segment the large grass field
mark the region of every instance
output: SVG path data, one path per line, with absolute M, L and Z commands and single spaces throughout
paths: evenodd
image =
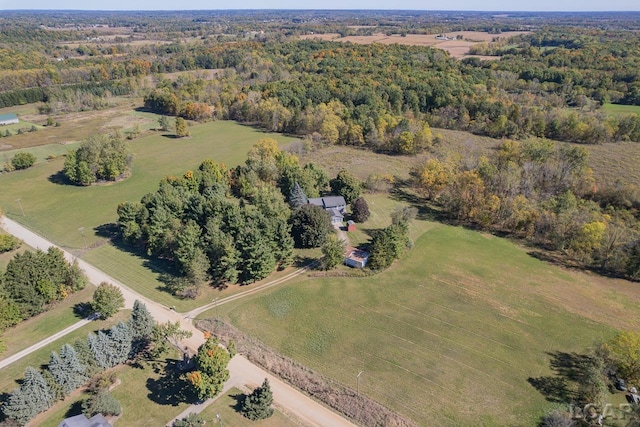
M 640 114 L 640 106 L 633 105 L 609 104 L 611 103 L 602 105 L 602 109 L 610 115 L 636 114 Z
M 131 150 L 135 156 L 133 174 L 130 178 L 118 183 L 88 187 L 78 187 L 57 183 L 54 177 L 63 167 L 63 158 L 37 164 L 27 170 L 0 175 L 0 205 L 9 216 L 64 248 L 87 259 L 106 272 L 117 277 L 126 277 L 136 276 L 155 292 L 144 294 L 179 309 L 198 304 L 178 300 L 159 290 L 164 285 L 156 278 L 162 270 L 161 266 L 150 266 L 156 272 L 151 272 L 142 265 L 149 267 L 145 259 L 136 259 L 110 245 L 107 239 L 99 235 L 100 227 L 117 221 L 116 209 L 118 204 L 124 201 L 139 201 L 143 195 L 156 189 L 160 179 L 168 175 L 178 175 L 196 167 L 207 157 L 231 167 L 243 162 L 249 149 L 261 138 L 272 137 L 284 144 L 293 140 L 281 135 L 269 134 L 230 122 L 213 122 L 190 127 L 191 137 L 186 139 L 176 139 L 165 136 L 158 132 L 131 142 Z M 137 283 L 127 283 L 135 289 Z
M 220 312 L 245 331 L 304 364 L 355 388 L 356 376 L 361 370 L 360 391 L 416 421 L 418 425 L 533 425 L 549 404 L 526 379 L 550 374 L 548 351 L 583 352 L 597 341 L 609 339 L 616 329 L 638 328 L 640 290 L 637 285 L 561 269 L 538 260 L 507 240 L 457 227 L 432 224 L 403 259 L 381 274 L 363 278 L 302 277 L 279 288 L 220 307 Z

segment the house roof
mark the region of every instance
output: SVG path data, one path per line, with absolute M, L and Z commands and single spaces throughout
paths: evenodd
M 4 114 L 0 115 L 0 122 L 10 120 L 14 120 L 18 118 L 16 114 L 12 113 L 7 113 L 9 114 Z
M 80 414 L 66 419 L 61 422 L 58 427 L 112 427 L 110 423 L 100 414 L 98 414 L 89 419 L 83 414 Z
M 344 218 L 344 216 L 340 210 L 336 208 L 331 208 L 326 211 L 333 217 L 337 217 Z
M 366 263 L 368 259 L 370 254 L 367 252 L 363 250 L 357 248 L 351 247 L 347 247 L 346 254 L 346 258 L 356 261 L 362 262 Z
M 309 198 L 308 201 L 311 204 L 322 207 L 328 209 L 338 207 L 342 207 L 346 206 L 346 202 L 343 196 L 328 196 L 327 197 L 313 198 Z

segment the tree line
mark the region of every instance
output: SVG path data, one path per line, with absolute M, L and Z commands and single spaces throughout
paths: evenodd
M 637 216 L 640 200 L 637 190 L 621 185 L 616 188 L 598 188 L 589 167 L 588 152 L 584 147 L 555 143 L 543 139 L 520 142 L 505 140 L 492 155 L 464 161 L 446 156 L 430 158 L 412 171 L 414 186 L 425 198 L 442 206 L 450 217 L 458 221 L 475 224 L 481 228 L 504 232 L 526 239 L 544 248 L 556 251 L 568 258 L 603 271 L 636 279 L 640 278 L 640 239 Z
M 86 277 L 75 263 L 71 264 L 67 262 L 61 250 L 52 247 L 45 252 L 39 250 L 33 251 L 28 251 L 14 255 L 7 265 L 6 269 L 0 276 L 0 333 L 24 320 L 46 311 L 57 302 L 64 299 L 74 292 L 83 289 L 87 282 Z

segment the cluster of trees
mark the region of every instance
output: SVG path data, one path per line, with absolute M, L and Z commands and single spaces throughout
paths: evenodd
M 384 269 L 390 266 L 395 260 L 400 258 L 406 248 L 411 247 L 411 241 L 409 237 L 409 222 L 416 217 L 417 212 L 415 208 L 408 207 L 395 210 L 392 215 L 392 225 L 380 230 L 375 230 L 368 245 L 370 253 L 368 265 L 371 269 L 378 270 Z
M 90 416 L 100 412 L 104 414 L 119 413 L 119 406 L 106 390 L 110 384 L 109 376 L 99 375 L 103 371 L 134 357 L 151 342 L 155 323 L 145 305 L 136 300 L 130 320 L 126 323 L 120 322 L 106 332 L 90 333 L 86 340 L 77 340 L 73 345 L 65 344 L 58 353 L 53 351 L 46 369 L 41 371 L 32 367 L 27 368 L 19 386 L 8 394 L 1 408 L 5 416 L 21 425 L 25 424 L 39 413 L 49 408 L 58 400 L 62 400 L 72 392 L 92 379 L 90 388 L 94 394 L 89 400 L 82 405 L 84 411 Z
M 521 143 L 506 139 L 490 157 L 482 157 L 474 163 L 462 163 L 452 158 L 430 159 L 413 171 L 415 186 L 429 199 L 443 206 L 453 218 L 465 222 L 472 222 L 486 229 L 504 231 L 529 240 L 543 247 L 562 252 L 567 256 L 593 267 L 634 278 L 640 277 L 640 241 L 635 214 L 640 206 L 639 196 L 627 187 L 598 189 L 588 165 L 588 151 L 582 147 L 566 144 L 558 144 L 542 139 L 533 139 Z
M 323 236 L 304 242 L 300 232 L 292 231 L 292 211 L 285 197 L 290 197 L 294 183 L 298 182 L 306 194 L 317 197 L 328 188 L 328 178 L 322 170 L 313 164 L 301 166 L 296 156 L 278 149 L 276 140 L 266 139 L 260 141 L 250 150 L 246 163 L 231 170 L 211 160 L 206 160 L 194 171 L 187 171 L 182 177 L 167 177 L 161 181 L 158 191 L 144 196 L 140 203 L 124 202 L 118 206 L 118 223 L 124 240 L 143 249 L 148 255 L 172 262 L 183 279 L 172 284 L 175 294 L 190 297 L 197 295 L 199 286 L 210 280 L 217 284 L 254 282 L 265 277 L 277 268 L 286 266 L 290 261 L 295 241 L 304 246 L 319 246 L 325 241 Z M 329 218 L 321 208 L 317 214 L 326 220 L 324 235 L 328 232 Z M 309 207 L 295 212 L 308 212 Z M 345 190 L 351 188 L 345 184 Z
M 0 276 L 0 332 L 22 321 L 45 311 L 55 302 L 62 300 L 72 293 L 81 289 L 86 285 L 87 280 L 77 264 L 68 264 L 61 250 L 51 247 L 47 252 L 39 251 L 28 251 L 15 255 L 9 262 L 4 272 Z
M 65 159 L 63 173 L 70 181 L 77 185 L 87 186 L 99 181 L 114 181 L 130 175 L 133 158 L 126 143 L 119 134 L 115 133 L 110 135 L 96 134 L 90 136 L 82 142 L 79 148 L 68 152 Z
M 637 384 L 640 379 L 640 333 L 633 331 L 618 332 L 611 340 L 600 344 L 590 351 L 583 354 L 574 353 L 570 354 L 562 353 L 552 355 L 565 369 L 557 370 L 558 377 L 529 378 L 530 382 L 548 397 L 558 401 L 581 409 L 588 405 L 593 405 L 593 410 L 603 414 L 605 404 L 610 403 L 611 390 L 615 390 L 617 380 L 622 379 L 628 384 Z M 556 409 L 543 416 L 540 425 L 545 426 L 563 426 L 576 425 L 575 413 L 560 409 Z M 640 404 L 635 403 L 630 405 L 629 410 L 626 414 L 627 426 L 636 425 L 640 420 Z M 598 413 L 589 414 L 585 413 L 583 419 L 586 425 L 588 419 L 597 420 Z M 558 384 L 559 387 L 547 387 L 550 383 Z M 553 359 L 550 364 L 555 364 Z

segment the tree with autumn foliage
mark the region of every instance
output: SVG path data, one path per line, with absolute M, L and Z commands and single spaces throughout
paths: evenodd
M 225 348 L 220 346 L 217 338 L 209 336 L 204 344 L 199 347 L 198 352 L 194 358 L 196 369 L 186 375 L 187 379 L 192 385 L 200 400 L 204 400 L 215 396 L 220 393 L 225 383 L 229 378 L 229 373 L 227 366 L 230 360 L 229 352 Z

